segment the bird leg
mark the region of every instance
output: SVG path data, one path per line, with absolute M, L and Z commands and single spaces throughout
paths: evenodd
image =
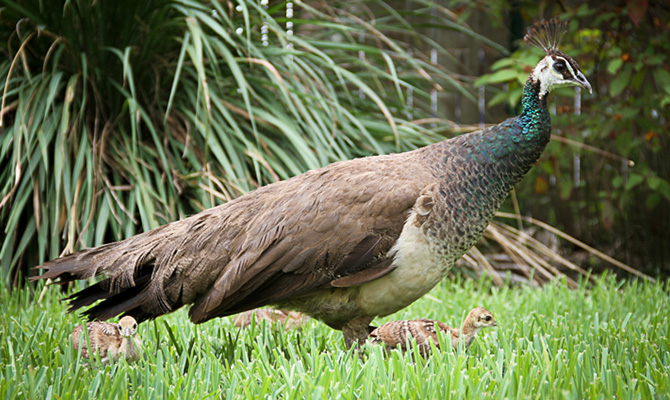
M 344 324 L 342 328 L 344 339 L 348 350 L 356 343 L 358 346 L 359 355 L 360 354 L 361 348 L 365 343 L 367 339 L 369 331 L 369 324 L 375 317 L 364 317 L 356 318 Z

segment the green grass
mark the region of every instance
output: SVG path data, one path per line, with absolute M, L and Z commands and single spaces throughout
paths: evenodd
M 412 355 L 395 352 L 386 357 L 379 346 L 365 349 L 365 362 L 345 351 L 341 334 L 313 321 L 300 331 L 284 333 L 263 324 L 242 331 L 232 326 L 231 319 L 220 319 L 196 326 L 188 322 L 185 309 L 140 326 L 139 332 L 144 342 L 145 358 L 130 366 L 123 361 L 107 367 L 91 367 L 78 359 L 66 337 L 78 321 L 76 315 L 65 314 L 66 305 L 58 300 L 64 295 L 52 287 L 39 305 L 32 290 L 0 291 L 3 312 L 0 333 L 0 398 L 51 398 L 74 399 L 97 398 L 290 398 L 542 398 L 592 399 L 605 398 L 665 398 L 670 396 L 670 324 L 668 311 L 668 283 L 618 283 L 606 277 L 594 285 L 573 290 L 554 283 L 541 288 L 497 288 L 486 282 L 444 281 L 427 296 L 401 312 L 386 319 L 429 317 L 453 324 L 461 320 L 470 308 L 478 304 L 492 310 L 500 326 L 483 332 L 467 352 L 444 351 L 433 355 L 428 362 L 414 362 Z

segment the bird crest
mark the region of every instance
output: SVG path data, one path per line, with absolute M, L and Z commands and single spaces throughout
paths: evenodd
M 562 21 L 557 18 L 553 18 L 549 20 L 542 20 L 535 23 L 528 29 L 528 33 L 524 36 L 524 41 L 541 49 L 547 54 L 557 51 L 560 42 L 567 29 L 568 20 L 564 20 Z

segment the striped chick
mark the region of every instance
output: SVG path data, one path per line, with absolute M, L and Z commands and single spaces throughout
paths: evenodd
M 396 349 L 399 345 L 403 352 L 407 350 L 408 339 L 414 338 L 422 356 L 429 356 L 432 341 L 439 349 L 437 333 L 438 328 L 445 335 L 451 339 L 452 347 L 457 350 L 459 341 L 463 341 L 464 347 L 468 347 L 482 328 L 498 326 L 491 312 L 482 307 L 476 307 L 469 312 L 460 330 L 449 326 L 441 322 L 429 319 L 405 320 L 391 321 L 373 330 L 369 335 L 369 342 L 374 343 L 384 343 L 388 349 Z
M 81 355 L 86 358 L 90 358 L 93 353 L 97 350 L 103 363 L 106 364 L 111 361 L 115 361 L 122 357 L 131 362 L 137 361 L 140 356 L 139 349 L 141 345 L 141 341 L 137 335 L 137 322 L 132 316 L 125 316 L 117 323 L 112 323 L 96 321 L 88 322 L 85 326 L 88 333 L 91 348 L 93 352 L 88 348 L 86 334 L 83 325 L 76 326 L 71 335 L 74 347 L 78 351 L 81 347 Z

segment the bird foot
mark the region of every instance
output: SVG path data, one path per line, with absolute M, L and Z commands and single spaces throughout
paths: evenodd
M 370 323 L 373 319 L 373 317 L 360 317 L 350 321 L 344 325 L 342 329 L 346 347 L 351 350 L 352 346 L 357 346 L 359 358 L 362 358 L 362 346 L 366 343 L 369 332 Z

